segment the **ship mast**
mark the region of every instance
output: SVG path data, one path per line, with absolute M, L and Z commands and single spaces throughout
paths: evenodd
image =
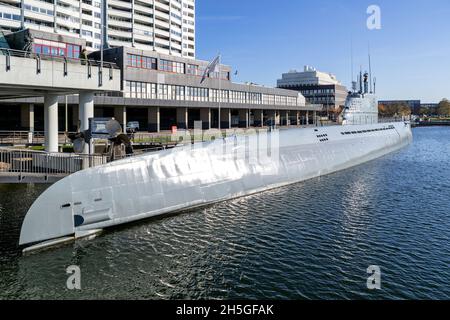
M 363 86 L 362 71 L 362 66 L 360 66 L 359 82 L 360 90 L 360 94 L 363 94 Z
M 370 94 L 372 94 L 373 93 L 372 88 L 372 75 L 371 62 L 370 45 L 370 43 L 368 49 L 369 66 L 369 75 L 370 81 L 369 79 L 370 83 L 369 81 L 370 89 Z

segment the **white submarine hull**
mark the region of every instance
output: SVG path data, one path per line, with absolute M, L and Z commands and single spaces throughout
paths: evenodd
M 243 196 L 321 176 L 351 167 L 378 158 L 408 145 L 412 140 L 411 126 L 409 122 L 291 129 L 234 137 L 179 147 L 173 149 L 125 159 L 75 173 L 52 185 L 36 200 L 27 213 L 21 229 L 20 245 L 28 245 L 46 241 L 70 237 L 76 238 L 78 234 L 89 234 L 101 229 L 155 216 Z M 269 143 L 261 143 L 265 138 Z

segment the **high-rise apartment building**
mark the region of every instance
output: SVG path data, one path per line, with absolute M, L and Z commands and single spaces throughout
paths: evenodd
M 104 43 L 111 47 L 118 47 L 122 46 L 145 50 L 151 50 L 180 57 L 195 58 L 195 0 L 36 0 L 0 0 L 0 30 L 17 31 L 26 28 L 71 36 L 77 36 L 86 40 L 87 50 L 92 51 L 100 49 L 102 40 L 102 25 L 104 29 Z

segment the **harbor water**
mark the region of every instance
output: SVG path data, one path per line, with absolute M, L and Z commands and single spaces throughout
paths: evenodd
M 47 185 L 0 185 L 0 299 L 276 299 L 450 299 L 450 127 L 414 128 L 414 143 L 408 147 L 380 159 L 338 173 L 270 191 L 166 217 L 148 220 L 107 231 L 94 240 L 82 241 L 22 257 L 17 245 L 22 221 L 29 207 Z M 66 268 L 72 265 L 79 266 L 81 273 L 81 290 L 69 290 L 66 285 L 67 277 Z M 381 290 L 367 290 L 367 268 L 373 264 L 381 268 Z

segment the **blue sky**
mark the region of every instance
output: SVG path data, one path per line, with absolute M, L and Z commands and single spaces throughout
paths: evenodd
M 369 42 L 371 47 L 373 72 L 377 79 L 377 92 L 380 99 L 420 99 L 424 102 L 436 102 L 445 97 L 450 98 L 450 0 L 370 0 L 226 0 L 196 0 L 197 20 L 197 58 L 209 60 L 221 51 L 223 63 L 230 65 L 240 73 L 233 80 L 240 82 L 250 81 L 273 87 L 282 73 L 294 69 L 302 70 L 304 65 L 311 65 L 320 70 L 334 73 L 343 84 L 350 88 L 351 78 L 351 44 L 353 41 L 354 63 L 355 73 L 361 64 L 365 70 L 368 66 L 367 57 Z M 368 30 L 366 26 L 367 6 L 375 4 L 381 8 L 381 30 Z

